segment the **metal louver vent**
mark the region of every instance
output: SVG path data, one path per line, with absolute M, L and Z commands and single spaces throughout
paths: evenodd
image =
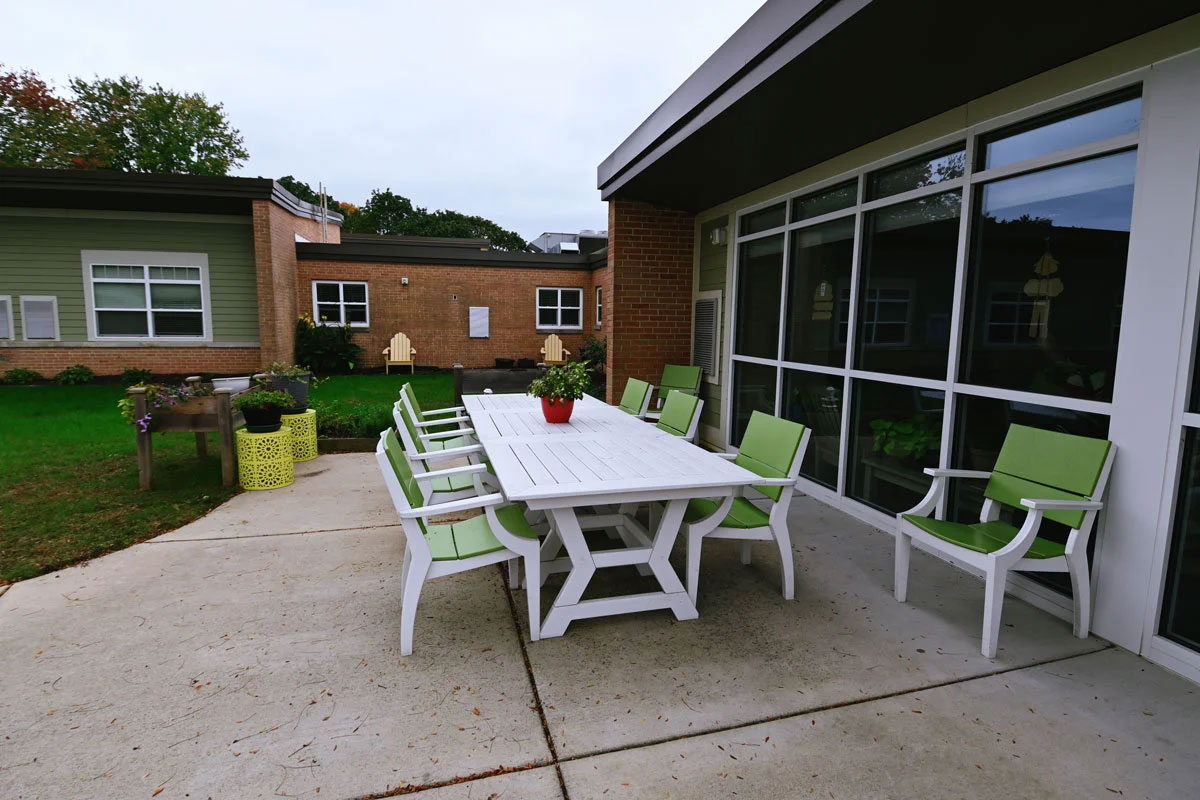
M 693 351 L 693 364 L 702 368 L 704 374 L 715 379 L 718 374 L 718 332 L 720 304 L 718 298 L 704 298 L 696 300 L 694 310 Z

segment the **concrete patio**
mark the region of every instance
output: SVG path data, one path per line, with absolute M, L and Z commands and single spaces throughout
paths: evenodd
M 1108 797 L 1200 797 L 1200 693 L 1195 685 L 1098 639 L 1076 640 L 1065 622 L 1009 597 L 997 659 L 979 656 L 982 588 L 977 580 L 920 552 L 915 555 L 907 605 L 891 597 L 891 537 L 806 498 L 797 498 L 791 518 L 798 573 L 795 602 L 781 600 L 773 547 L 758 546 L 753 566 L 740 565 L 735 544 L 717 542 L 704 548 L 699 620 L 679 624 L 666 611 L 575 623 L 562 638 L 529 643 L 524 625 L 524 593 L 508 593 L 497 568 L 427 583 L 418 614 L 414 655 L 398 656 L 402 536 L 371 455 L 339 455 L 306 464 L 289 490 L 242 494 L 198 522 L 130 549 L 11 587 L 0 599 L 0 796 L 7 798 L 360 798 L 412 793 L 421 798 L 831 797 L 835 798 Z M 626 586 L 640 580 L 632 568 L 615 570 L 605 580 Z M 547 603 L 563 578 L 552 577 Z

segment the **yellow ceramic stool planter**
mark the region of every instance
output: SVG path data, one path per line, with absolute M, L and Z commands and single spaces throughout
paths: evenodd
M 281 420 L 283 425 L 292 428 L 292 457 L 294 462 L 305 462 L 315 459 L 318 455 L 316 412 L 313 408 L 299 414 L 283 414 Z
M 251 433 L 244 429 L 236 430 L 239 478 L 242 488 L 248 490 L 266 490 L 286 487 L 294 483 L 292 440 L 292 429 L 285 425 L 277 431 L 269 433 Z

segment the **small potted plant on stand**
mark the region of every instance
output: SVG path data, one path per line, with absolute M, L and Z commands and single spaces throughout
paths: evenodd
M 281 426 L 281 415 L 295 406 L 295 400 L 289 392 L 267 389 L 258 389 L 238 396 L 234 401 L 235 405 L 245 418 L 247 431 L 254 433 L 271 433 L 279 430 Z
M 586 362 L 581 361 L 549 368 L 544 375 L 532 381 L 527 389 L 530 395 L 541 398 L 543 414 L 548 423 L 567 423 L 573 410 L 574 401 L 582 398 L 591 385 Z
M 311 371 L 306 367 L 275 362 L 263 373 L 255 376 L 256 381 L 260 384 L 290 394 L 294 399 L 294 405 L 287 409 L 286 413 L 297 414 L 302 413 L 308 409 L 308 393 L 313 381 Z

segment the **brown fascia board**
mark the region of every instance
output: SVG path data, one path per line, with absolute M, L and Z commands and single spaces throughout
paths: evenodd
M 556 254 L 513 252 L 491 250 L 461 249 L 408 244 L 344 241 L 340 244 L 296 243 L 297 259 L 312 261 L 335 261 L 369 263 L 392 263 L 484 267 L 591 271 L 607 264 L 606 253 L 582 254 Z
M 490 240 L 485 238 L 467 238 L 412 236 L 381 234 L 347 233 L 343 232 L 341 239 L 343 243 L 356 243 L 395 244 L 400 245 L 409 244 L 436 247 L 449 247 L 479 250 L 488 250 L 491 245 Z

